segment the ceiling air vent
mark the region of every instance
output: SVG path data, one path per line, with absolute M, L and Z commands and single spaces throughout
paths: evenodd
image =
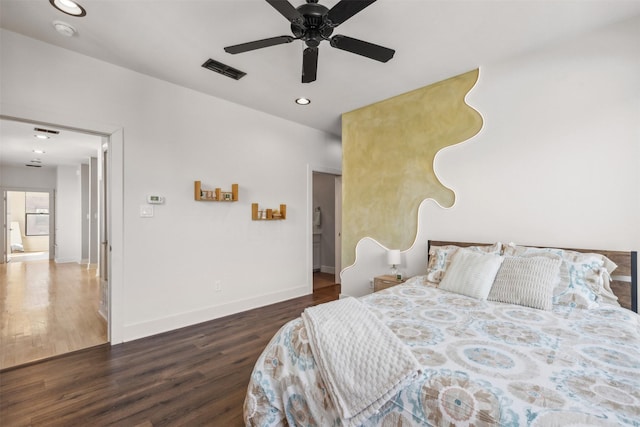
M 246 75 L 246 73 L 227 65 L 209 58 L 202 66 L 203 67 L 215 72 L 237 80 L 238 80 Z
M 29 167 L 40 168 L 43 166 L 39 164 L 25 164 L 25 166 Z
M 42 128 L 36 127 L 35 126 L 34 131 L 39 132 L 51 134 L 57 135 L 61 132 L 54 130 Z

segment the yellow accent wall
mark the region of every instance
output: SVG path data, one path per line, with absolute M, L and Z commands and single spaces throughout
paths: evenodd
M 464 98 L 477 81 L 480 72 L 476 70 L 343 114 L 342 119 L 343 161 L 343 193 L 342 264 L 344 268 L 354 263 L 356 245 L 363 237 L 371 237 L 388 248 L 407 249 L 413 244 L 417 231 L 417 214 L 420 203 L 427 198 L 432 198 L 444 207 L 451 207 L 455 200 L 455 194 L 438 180 L 433 169 L 434 158 L 437 152 L 443 148 L 465 141 L 479 132 L 483 123 L 481 115 L 465 103 Z

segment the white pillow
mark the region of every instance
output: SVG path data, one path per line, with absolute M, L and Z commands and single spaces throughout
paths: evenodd
M 436 284 L 440 282 L 453 257 L 458 250 L 462 248 L 461 246 L 451 245 L 445 245 L 443 246 L 431 246 L 429 249 L 426 278 L 428 282 L 436 283 Z M 500 254 L 502 250 L 502 244 L 498 241 L 497 243 L 488 245 L 471 246 L 465 247 L 465 249 L 480 252 Z
M 440 283 L 439 288 L 445 290 L 469 296 L 478 299 L 486 300 L 490 291 L 498 270 L 503 262 L 503 257 L 495 254 L 488 254 L 476 252 L 465 249 L 459 249 L 453 257 L 450 265 L 446 271 Z
M 562 260 L 545 257 L 531 257 L 527 258 L 506 256 L 497 274 L 492 288 L 487 299 L 491 301 L 495 301 L 526 306 L 544 310 L 552 310 L 553 289 L 560 279 L 559 271 Z
M 610 288 L 609 276 L 618 266 L 602 254 L 590 253 L 585 253 L 564 249 L 529 247 L 510 244 L 505 247 L 505 255 L 524 257 L 535 257 L 539 256 L 558 257 L 562 259 L 562 263 L 560 267 L 560 280 L 553 290 L 553 304 L 582 308 L 591 308 L 598 307 L 602 304 L 608 304 L 619 306 L 617 298 Z

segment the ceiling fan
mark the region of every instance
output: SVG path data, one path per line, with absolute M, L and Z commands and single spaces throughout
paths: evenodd
M 322 5 L 318 4 L 318 0 L 305 0 L 308 2 L 296 8 L 287 0 L 266 0 L 270 5 L 291 22 L 291 30 L 294 36 L 285 35 L 239 44 L 223 48 L 228 53 L 235 54 L 286 43 L 296 40 L 303 40 L 307 46 L 303 52 L 302 83 L 309 83 L 315 81 L 317 76 L 318 48 L 321 41 L 325 40 L 329 41 L 332 47 L 367 57 L 382 62 L 387 62 L 393 57 L 395 50 L 353 38 L 342 35 L 331 36 L 335 28 L 377 0 L 341 0 L 330 9 Z

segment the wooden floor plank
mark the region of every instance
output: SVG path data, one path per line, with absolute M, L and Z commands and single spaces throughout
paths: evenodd
M 0 426 L 62 426 L 79 425 L 156 426 L 208 425 L 243 426 L 242 407 L 253 365 L 268 342 L 283 324 L 299 315 L 306 307 L 337 299 L 340 291 L 339 285 L 319 289 L 313 294 L 170 332 L 111 347 L 104 345 L 76 352 L 24 366 L 0 370 Z
M 47 260 L 42 261 L 14 262 L 0 264 L 0 314 L 0 369 L 11 367 L 69 352 L 102 344 L 107 342 L 107 323 L 98 313 L 99 299 L 99 280 L 96 274 L 96 269 L 75 263 L 57 263 Z

